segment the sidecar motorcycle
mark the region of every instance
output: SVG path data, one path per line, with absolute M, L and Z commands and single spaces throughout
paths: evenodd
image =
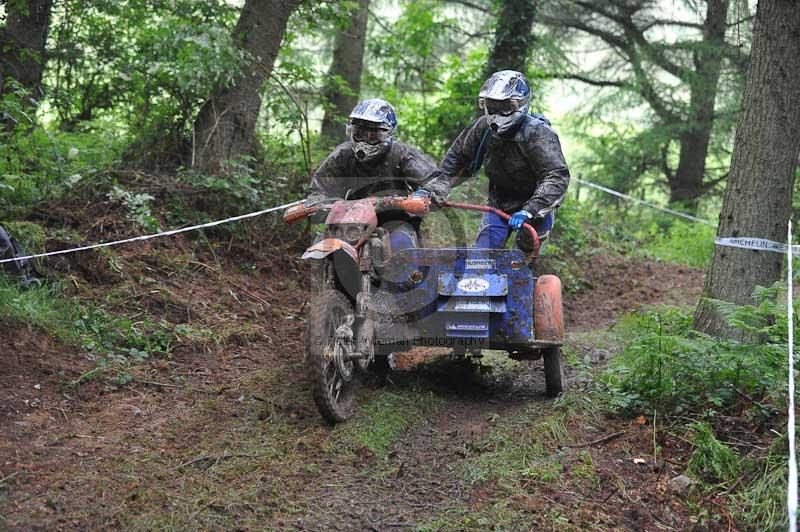
M 514 360 L 533 360 L 543 357 L 547 396 L 555 397 L 563 391 L 564 381 L 561 349 L 564 334 L 560 279 L 550 274 L 537 277 L 532 267 L 541 244 L 533 226 L 525 225 L 534 249 L 528 254 L 518 249 L 430 248 L 422 247 L 392 251 L 389 232 L 378 225 L 378 213 L 398 210 L 421 218 L 430 211 L 429 199 L 409 196 L 387 196 L 320 204 L 300 204 L 287 210 L 283 220 L 292 224 L 328 209 L 323 238 L 307 249 L 302 258 L 322 261 L 323 283 L 317 298 L 310 301 L 305 340 L 307 364 L 315 402 L 324 419 L 334 424 L 347 420 L 356 408 L 355 394 L 361 373 L 372 367 L 387 366 L 387 355 L 420 346 L 452 347 L 457 356 L 486 349 L 507 351 Z M 494 212 L 507 220 L 508 214 L 490 207 L 448 202 L 443 207 Z

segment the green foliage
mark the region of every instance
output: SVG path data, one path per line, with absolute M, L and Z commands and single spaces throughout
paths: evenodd
M 671 214 L 644 207 L 635 206 L 629 202 L 607 203 L 609 196 L 599 192 L 586 198 L 586 188 L 574 182 L 570 188 L 570 195 L 563 208 L 558 211 L 555 235 L 564 219 L 562 215 L 569 208 L 568 225 L 580 230 L 598 251 L 611 252 L 652 260 L 697 267 L 705 267 L 711 259 L 716 232 L 714 227 L 681 219 Z M 582 198 L 576 202 L 572 199 L 578 195 Z
M 0 96 L 0 117 L 11 122 L 16 126 L 29 126 L 34 124 L 34 119 L 30 114 L 31 108 L 32 96 L 28 90 L 17 81 L 10 77 L 2 80 L 5 85 L 3 93 Z M 8 136 L 8 132 L 0 130 L 0 140 L 4 137 Z
M 105 168 L 116 165 L 125 142 L 124 138 L 111 130 L 102 137 L 92 133 L 52 131 L 44 127 L 32 128 L 17 128 L 12 135 L 0 131 L 0 143 L 3 147 L 0 163 L 0 218 L 15 218 L 28 211 L 33 205 L 46 198 L 59 196 L 86 178 Z
M 637 312 L 621 323 L 622 334 L 628 338 L 623 353 L 613 360 L 609 369 L 602 377 L 609 389 L 611 406 L 616 410 L 633 412 L 658 410 L 667 414 L 702 413 L 706 415 L 733 408 L 738 391 L 759 396 L 779 396 L 786 390 L 782 379 L 786 346 L 786 312 L 775 299 L 781 288 L 777 285 L 769 289 L 758 288 L 754 294 L 759 305 L 729 309 L 728 319 L 732 325 L 755 333 L 765 341 L 754 346 L 715 339 L 690 330 L 692 316 L 685 309 L 659 308 Z M 728 306 L 720 303 L 721 308 Z
M 104 359 L 108 362 L 124 363 L 128 360 L 140 360 L 154 354 L 166 354 L 170 352 L 178 335 L 191 336 L 193 332 L 185 328 L 176 330 L 165 322 L 155 323 L 144 321 L 136 322 L 128 318 L 112 315 L 98 307 L 82 303 L 73 298 L 67 298 L 59 285 L 44 284 L 23 289 L 4 275 L 0 275 L 0 320 L 12 323 L 29 326 L 49 334 L 68 344 L 77 345 L 98 359 Z
M 129 217 L 143 229 L 150 232 L 156 232 L 161 230 L 160 224 L 151 211 L 151 203 L 154 198 L 152 195 L 144 193 L 133 193 L 115 185 L 108 195 L 109 199 L 116 201 L 121 201 L 127 209 Z
M 713 227 L 697 223 L 673 219 L 672 223 L 662 224 L 654 222 L 648 227 L 643 228 L 639 233 L 648 243 L 640 250 L 642 255 L 648 258 L 670 263 L 683 264 L 696 267 L 704 267 L 708 265 L 713 252 L 716 229 Z
M 736 451 L 727 445 L 716 439 L 712 427 L 706 423 L 696 423 L 691 426 L 693 450 L 688 465 L 688 472 L 695 476 L 711 482 L 732 482 L 738 477 L 741 467 L 741 460 Z
M 715 433 L 715 426 L 720 414 L 740 417 L 764 429 L 782 419 L 776 414 L 784 410 L 786 393 L 787 316 L 784 287 L 777 283 L 769 288 L 757 287 L 754 293 L 755 304 L 740 306 L 718 301 L 711 302 L 731 325 L 745 332 L 751 343 L 740 343 L 712 338 L 690 330 L 692 317 L 688 310 L 663 307 L 641 311 L 629 316 L 620 323 L 617 332 L 626 346 L 600 378 L 606 389 L 599 393 L 613 412 L 630 414 L 657 411 L 660 419 L 672 420 L 669 432 L 687 430 L 691 435 L 692 451 L 686 472 L 706 482 L 704 489 L 713 491 L 728 486 L 719 496 L 729 500 L 737 521 L 755 530 L 771 530 L 785 528 L 786 516 L 785 500 L 787 447 L 785 434 L 775 438 L 768 453 L 758 453 L 759 446 L 748 447 L 748 456 L 742 457 L 739 450 L 721 441 Z M 736 492 L 730 493 L 740 482 L 742 487 Z
M 380 60 L 382 69 L 389 75 L 400 74 L 395 80 L 395 87 L 411 87 L 425 91 L 425 87 L 432 87 L 434 79 L 431 69 L 435 60 L 434 53 L 446 35 L 444 30 L 450 22 L 443 14 L 441 3 L 434 0 L 422 0 L 415 2 L 408 2 L 399 18 L 393 24 L 391 30 L 391 38 L 374 39 L 370 43 L 371 53 Z
M 591 250 L 588 234 L 584 225 L 584 221 L 580 207 L 576 202 L 567 200 L 556 212 L 556 221 L 551 236 L 546 243 L 541 253 L 542 257 L 539 272 L 553 272 L 561 278 L 564 288 L 568 292 L 574 292 L 584 286 L 584 282 L 580 262 Z
M 642 126 L 619 121 L 598 121 L 593 114 L 584 114 L 570 121 L 570 126 L 575 130 L 583 148 L 579 156 L 572 162 L 573 168 L 592 180 L 619 191 L 629 193 L 639 188 L 645 188 L 643 184 L 663 179 L 663 147 L 671 139 L 670 132 L 649 123 Z M 612 201 L 609 195 L 600 200 Z
M 63 124 L 70 128 L 81 126 L 98 114 L 109 114 L 124 121 L 140 139 L 159 135 L 161 126 L 185 129 L 199 106 L 216 86 L 225 86 L 231 83 L 239 69 L 247 59 L 232 41 L 231 28 L 237 14 L 235 9 L 220 0 L 200 3 L 184 0 L 154 3 L 142 0 L 82 2 L 69 0 L 56 8 L 52 33 L 57 39 L 45 80 L 52 89 L 52 103 Z
M 46 233 L 43 227 L 33 222 L 15 221 L 0 221 L 0 223 L 21 245 L 25 250 L 31 253 L 37 253 L 45 250 Z

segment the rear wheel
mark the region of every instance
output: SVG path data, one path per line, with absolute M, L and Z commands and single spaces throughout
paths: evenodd
M 564 378 L 563 365 L 560 347 L 551 347 L 546 350 L 543 355 L 546 386 L 546 394 L 550 397 L 555 397 L 562 393 L 564 389 Z
M 307 321 L 306 338 L 306 360 L 314 400 L 322 416 L 329 422 L 333 424 L 345 421 L 352 416 L 356 403 L 355 398 L 359 375 L 354 362 L 347 357 L 353 350 L 353 338 L 352 324 L 355 318 L 352 305 L 348 298 L 338 291 L 328 289 L 321 292 L 319 299 L 310 309 Z

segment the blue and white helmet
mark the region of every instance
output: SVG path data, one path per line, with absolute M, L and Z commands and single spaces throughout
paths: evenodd
M 479 92 L 478 106 L 489 117 L 489 123 L 495 133 L 501 134 L 512 129 L 528 113 L 530 104 L 531 90 L 527 80 L 523 74 L 517 71 L 509 70 L 496 72 L 484 83 Z
M 361 101 L 354 108 L 349 116 L 351 125 L 354 121 L 361 122 L 366 122 L 374 124 L 372 127 L 390 130 L 394 130 L 397 126 L 397 119 L 393 106 L 384 100 L 374 98 Z
M 350 114 L 346 131 L 347 137 L 351 140 L 356 157 L 362 161 L 370 161 L 387 152 L 391 145 L 397 125 L 397 120 L 394 107 L 383 99 L 368 99 L 358 103 Z

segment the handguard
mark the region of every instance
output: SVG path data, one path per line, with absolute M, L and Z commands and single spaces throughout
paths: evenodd
M 321 209 L 321 205 L 319 203 L 315 203 L 308 206 L 302 203 L 291 207 L 284 212 L 283 218 L 285 223 L 289 224 L 293 224 L 300 221 L 317 212 Z
M 430 200 L 428 197 L 414 196 L 403 197 L 393 196 L 389 196 L 384 198 L 380 198 L 376 204 L 376 208 L 380 207 L 384 209 L 394 209 L 403 210 L 411 214 L 419 216 L 424 216 L 430 212 Z

